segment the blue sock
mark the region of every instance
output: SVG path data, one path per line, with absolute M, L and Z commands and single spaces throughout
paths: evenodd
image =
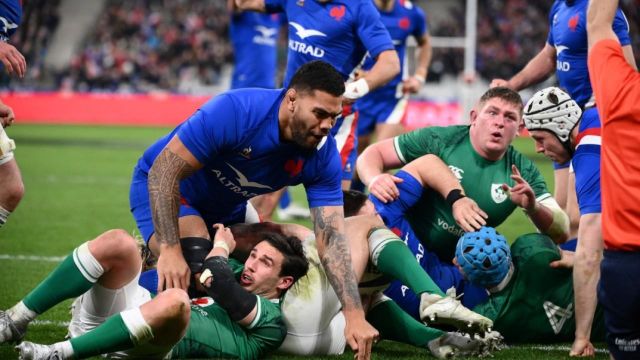
M 288 189 L 286 189 L 282 195 L 282 196 L 280 199 L 279 205 L 281 209 L 284 209 L 288 207 L 291 203 L 291 197 Z

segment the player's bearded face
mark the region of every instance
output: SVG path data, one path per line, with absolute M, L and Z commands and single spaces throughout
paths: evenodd
M 542 153 L 546 157 L 558 163 L 564 163 L 570 160 L 570 156 L 568 152 L 564 147 L 556 136 L 547 131 L 533 130 L 529 132 L 535 143 L 535 149 L 537 153 Z
M 341 110 L 341 99 L 321 91 L 315 91 L 310 94 L 299 94 L 297 98 L 297 105 L 294 111 L 290 126 L 291 126 L 292 141 L 298 145 L 306 149 L 312 149 L 318 146 L 324 137 L 328 135 L 335 122 L 335 117 Z

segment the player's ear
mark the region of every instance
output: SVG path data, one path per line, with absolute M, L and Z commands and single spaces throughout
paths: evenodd
M 478 115 L 478 110 L 477 112 L 476 108 L 472 108 L 470 112 L 470 124 L 473 126 L 476 120 Z
M 292 285 L 294 281 L 292 276 L 283 276 L 281 277 L 280 277 L 276 287 L 280 290 L 283 291 L 287 290 Z
M 285 97 L 286 103 L 287 101 L 287 106 L 290 111 L 293 111 L 294 109 L 298 94 L 296 90 L 292 88 L 291 88 L 287 90 Z

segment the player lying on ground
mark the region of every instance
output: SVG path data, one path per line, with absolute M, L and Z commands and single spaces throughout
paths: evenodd
M 368 309 L 367 318 L 381 334 L 381 338 L 407 343 L 422 348 L 427 348 L 438 357 L 452 356 L 456 353 L 470 355 L 487 353 L 493 348 L 493 338 L 487 338 L 472 342 L 467 338 L 430 328 L 409 316 L 393 302 L 380 294 L 379 290 L 384 289 L 392 278 L 399 276 L 424 298 L 423 305 L 425 317 L 436 314 L 441 321 L 459 326 L 462 330 L 482 332 L 491 326 L 491 321 L 465 308 L 456 299 L 445 296 L 413 259 L 412 255 L 397 236 L 385 228 L 380 218 L 375 216 L 359 216 L 346 219 L 347 238 L 351 248 L 352 264 Z M 238 245 L 232 256 L 242 259 L 255 242 L 261 238 L 263 232 L 276 232 L 304 239 L 305 254 L 310 263 L 309 273 L 298 281 L 285 295 L 282 302 L 284 320 L 287 328 L 287 336 L 279 351 L 297 355 L 327 355 L 340 354 L 345 350 L 346 341 L 344 334 L 345 321 L 338 298 L 330 286 L 326 274 L 318 256 L 317 245 L 313 232 L 302 225 L 287 224 L 259 223 L 259 224 L 234 224 L 231 228 Z M 199 266 L 192 256 L 186 255 L 195 266 Z M 155 283 L 151 281 L 147 286 L 151 289 L 156 289 Z
M 77 359 L 118 352 L 117 355 L 144 358 L 199 358 L 226 357 L 242 359 L 258 359 L 281 344 L 286 334 L 279 303 L 282 294 L 299 278 L 305 275 L 309 267 L 299 240 L 277 234 L 267 234 L 253 247 L 244 265 L 226 257 L 235 248 L 235 241 L 229 229 L 218 224 L 213 247 L 203 264 L 202 287 L 210 297 L 191 305 L 186 292 L 179 289 L 167 289 L 152 299 L 149 292 L 138 285 L 141 263 L 137 242 L 123 230 L 111 230 L 78 247 L 43 281 L 21 301 L 7 311 L 0 312 L 0 343 L 20 341 L 24 337 L 28 324 L 38 316 L 63 300 L 79 296 L 74 303 L 69 330 L 70 340 L 47 346 L 24 341 L 17 347 L 21 359 Z
M 359 196 L 353 195 L 345 199 L 345 207 L 366 214 L 377 210 L 387 225 L 403 239 L 419 263 L 442 290 L 453 289 L 446 292 L 451 295 L 464 293 L 462 303 L 476 312 L 493 320 L 493 327 L 503 335 L 508 342 L 547 342 L 574 341 L 575 327 L 572 272 L 564 267 L 573 267 L 573 252 L 559 250 L 550 238 L 541 234 L 529 234 L 518 237 L 510 249 L 503 237 L 485 227 L 479 232 L 467 232 L 457 243 L 454 264 L 440 260 L 436 254 L 426 251 L 401 214 L 420 197 L 422 187 L 414 177 L 404 170 L 395 175 L 405 180 L 399 184 L 400 198 L 388 204 L 383 204 L 372 197 L 373 203 L 363 194 Z M 419 317 L 420 298 L 400 281 L 395 281 L 384 293 L 394 300 L 406 311 L 415 317 Z M 591 339 L 604 340 L 603 318 L 601 309 L 596 309 Z M 490 244 L 483 243 L 486 238 L 491 240 Z

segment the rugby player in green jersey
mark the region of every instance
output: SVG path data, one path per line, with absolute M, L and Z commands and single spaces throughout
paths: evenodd
M 448 165 L 452 172 L 444 172 L 440 176 L 455 177 L 460 181 L 467 196 L 473 199 L 488 216 L 483 224 L 497 227 L 518 207 L 522 208 L 539 230 L 548 235 L 557 243 L 562 243 L 568 239 L 568 218 L 548 191 L 544 180 L 533 162 L 515 150 L 511 145 L 522 125 L 522 100 L 516 92 L 506 88 L 497 87 L 487 90 L 470 114 L 470 125 L 422 128 L 369 146 L 358 159 L 357 166 L 358 174 L 373 195 L 384 202 L 394 201 L 399 194 L 396 184 L 403 180 L 383 171 L 398 167 L 426 154 L 432 154 L 439 157 Z M 428 250 L 436 253 L 442 260 L 449 261 L 453 258 L 456 241 L 465 232 L 453 219 L 450 204 L 460 197 L 461 193 L 453 193 L 445 199 L 435 192 L 427 189 L 417 204 L 409 210 L 406 216 L 420 240 Z
M 141 265 L 137 242 L 123 230 L 111 230 L 78 247 L 42 282 L 21 301 L 9 310 L 0 312 L 0 343 L 20 341 L 25 334 L 28 324 L 40 314 L 66 299 L 79 296 L 74 303 L 69 330 L 71 339 L 51 345 L 42 345 L 24 341 L 17 347 L 21 359 L 79 359 L 103 354 L 142 358 L 217 358 L 258 359 L 281 344 L 286 334 L 279 303 L 281 296 L 299 278 L 305 275 L 309 267 L 299 239 L 275 234 L 267 234 L 252 248 L 244 265 L 227 258 L 235 246 L 235 240 L 229 229 L 218 223 L 212 249 L 207 255 L 200 278 L 202 287 L 210 297 L 197 299 L 191 303 L 186 292 L 180 289 L 167 289 L 152 299 L 148 291 L 137 284 Z
M 474 307 L 474 311 L 492 319 L 494 323 L 494 328 L 502 334 L 507 342 L 569 342 L 574 340 L 576 327 L 572 270 L 561 267 L 561 263 L 571 265 L 573 260 L 573 252 L 560 250 L 547 235 L 534 233 L 521 236 L 509 247 L 503 237 L 490 228 L 483 228 L 479 231 L 465 234 L 457 244 L 455 264 L 470 282 L 486 287 L 490 295 L 486 301 Z M 604 341 L 605 337 L 603 311 L 599 306 L 595 313 L 592 331 L 592 340 Z M 499 259 L 492 256 L 497 252 L 506 255 Z

